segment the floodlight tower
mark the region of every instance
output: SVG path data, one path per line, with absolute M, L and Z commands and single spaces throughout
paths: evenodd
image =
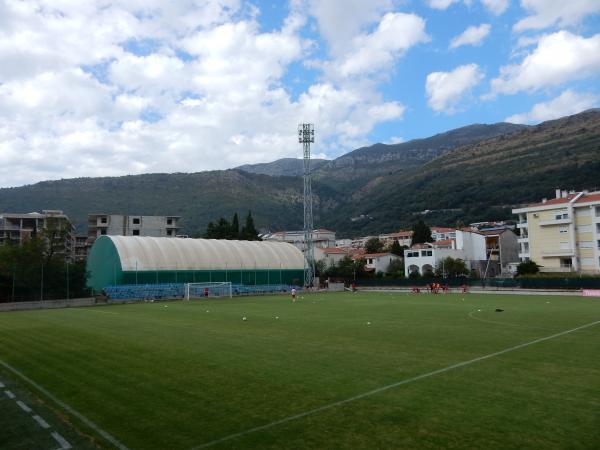
M 303 123 L 298 126 L 298 137 L 299 141 L 303 146 L 304 173 L 303 177 L 304 181 L 304 286 L 308 288 L 313 286 L 315 271 L 314 251 L 313 240 L 313 210 L 310 163 L 310 144 L 314 142 L 314 124 Z

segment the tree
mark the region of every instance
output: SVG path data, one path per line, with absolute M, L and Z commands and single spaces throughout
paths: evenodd
M 236 240 L 240 239 L 240 231 L 238 213 L 236 212 L 233 217 L 231 225 L 231 239 Z
M 377 237 L 373 237 L 369 239 L 368 239 L 366 243 L 365 244 L 365 249 L 367 253 L 379 253 L 383 251 L 383 244 Z
M 390 253 L 391 253 L 398 256 L 403 256 L 403 251 L 402 247 L 397 240 L 394 240 L 393 243 L 390 248 Z
M 261 240 L 258 235 L 258 232 L 255 227 L 253 218 L 250 210 L 247 216 L 245 225 L 242 229 L 240 233 L 240 239 L 243 240 L 256 241 Z
M 395 258 L 397 259 L 392 259 L 387 268 L 386 273 L 390 276 L 394 278 L 404 278 L 404 258 Z
M 528 260 L 530 261 L 521 262 L 517 267 L 517 276 L 526 275 L 531 275 L 539 273 L 540 269 L 540 267 L 537 263 L 532 260 Z
M 468 275 L 469 271 L 465 263 L 462 259 L 458 258 L 447 257 L 443 259 L 436 267 L 436 276 L 450 278 L 455 278 Z
M 412 245 L 429 242 L 434 242 L 431 234 L 431 229 L 425 223 L 421 218 L 412 227 L 413 234 L 412 239 Z

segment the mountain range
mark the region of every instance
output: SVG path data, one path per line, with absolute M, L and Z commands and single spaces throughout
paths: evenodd
M 531 126 L 503 123 L 466 126 L 430 137 L 392 145 L 379 144 L 357 149 L 333 160 L 316 160 L 312 161 L 315 226 L 335 229 L 341 237 L 391 231 L 408 226 L 418 217 L 424 217 L 429 224 L 453 225 L 459 220 L 468 223 L 472 221 L 514 219 L 510 211 L 513 206 L 551 195 L 556 187 L 568 189 L 592 189 L 600 185 L 600 110 L 590 110 L 579 114 Z M 235 211 L 243 215 L 250 209 L 259 228 L 273 230 L 302 228 L 302 160 L 289 158 L 269 163 L 241 166 L 234 169 L 193 173 L 149 174 L 118 177 L 82 178 L 42 182 L 21 187 L 0 189 L 0 212 L 26 212 L 45 209 L 62 209 L 84 231 L 88 213 L 105 213 L 181 215 L 182 232 L 193 235 L 203 232 L 208 222 L 223 217 L 231 218 Z

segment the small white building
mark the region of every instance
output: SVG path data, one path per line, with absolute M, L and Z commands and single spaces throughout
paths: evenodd
M 410 249 L 405 250 L 404 254 L 405 260 L 405 276 L 407 277 L 412 273 L 418 273 L 422 275 L 435 272 L 436 268 L 441 267 L 442 260 L 449 257 L 463 260 L 469 270 L 481 271 L 481 267 L 485 267 L 486 257 L 486 243 L 485 236 L 477 232 L 454 230 L 455 239 L 447 239 L 436 242 L 415 245 Z
M 391 262 L 400 258 L 400 257 L 391 253 L 377 253 L 367 254 L 369 253 L 358 256 L 356 256 L 355 259 L 364 259 L 366 264 L 365 263 L 365 268 L 370 271 L 386 273 Z
M 457 230 L 453 228 L 441 227 L 431 227 L 431 231 L 432 237 L 435 241 L 447 240 L 452 239 L 456 239 Z
M 314 256 L 316 261 L 325 261 L 326 266 L 330 266 L 338 264 L 344 257 L 348 256 L 348 252 L 344 249 L 333 247 L 324 248 L 314 247 Z

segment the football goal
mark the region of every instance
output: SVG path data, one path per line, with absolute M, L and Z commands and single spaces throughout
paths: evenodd
M 185 299 L 188 300 L 195 298 L 227 297 L 232 297 L 232 282 L 206 282 L 202 283 L 185 283 Z

